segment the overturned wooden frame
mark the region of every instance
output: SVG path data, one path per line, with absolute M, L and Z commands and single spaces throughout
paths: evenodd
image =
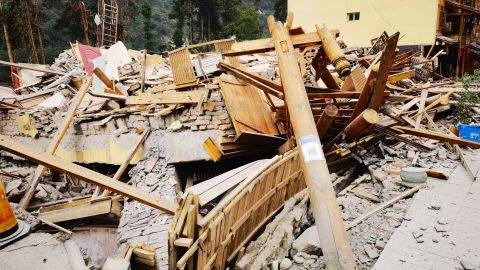
M 202 197 L 208 197 L 193 186 L 191 194 L 187 191 L 169 233 L 169 269 L 198 269 L 225 269 L 226 264 L 232 262 L 253 237 L 275 214 L 283 206 L 284 202 L 305 188 L 305 184 L 298 151 L 294 150 L 282 156 L 277 156 L 263 163 L 252 172 L 226 195 L 220 201 L 205 217 L 198 216 L 198 210 L 201 206 Z M 235 177 L 233 170 L 228 177 L 225 181 L 229 181 Z

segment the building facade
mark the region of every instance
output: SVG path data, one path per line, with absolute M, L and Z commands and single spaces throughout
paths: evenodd
M 380 36 L 384 30 L 390 35 L 398 31 L 402 34 L 398 45 L 432 45 L 435 41 L 435 37 L 437 28 L 439 9 L 439 0 L 338 0 L 334 1 L 328 0 L 288 0 L 288 11 L 294 13 L 294 26 L 302 26 L 305 31 L 314 31 L 315 24 L 324 24 L 331 29 L 339 29 L 341 37 L 348 46 L 356 46 L 367 47 L 372 45 L 371 40 Z

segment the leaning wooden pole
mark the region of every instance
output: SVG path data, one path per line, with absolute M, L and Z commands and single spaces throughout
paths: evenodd
M 285 98 L 297 143 L 302 153 L 302 165 L 318 233 L 327 269 L 332 270 L 342 269 L 347 270 L 356 269 L 355 260 L 348 239 L 332 185 L 327 165 L 321 145 L 298 63 L 297 56 L 288 32 L 282 22 L 276 22 L 271 15 L 268 19 L 268 25 L 274 44 L 279 63 L 280 75 L 284 90 Z
M 316 124 L 316 126 L 319 138 L 323 138 L 326 134 L 327 130 L 335 119 L 337 115 L 339 110 L 338 109 L 335 105 L 330 105 L 326 106 L 322 114 Z
M 58 130 L 48 147 L 46 151 L 49 154 L 54 155 L 56 151 L 68 129 L 74 117 L 75 113 L 77 109 L 81 103 L 84 97 L 89 90 L 92 82 L 92 78 L 90 75 L 81 87 L 76 96 L 70 105 L 70 107 L 65 116 L 62 125 Z M 24 209 L 27 209 L 29 203 L 35 192 L 36 188 L 40 181 L 47 168 L 45 166 L 39 165 L 35 171 L 34 175 L 30 183 L 29 188 L 20 201 L 19 206 Z

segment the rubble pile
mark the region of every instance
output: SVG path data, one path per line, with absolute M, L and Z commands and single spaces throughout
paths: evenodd
M 83 244 L 85 267 L 111 269 L 139 264 L 162 269 L 213 269 L 324 269 L 335 261 L 328 250 L 344 254 L 347 262 L 364 269 L 373 269 L 395 231 L 404 223 L 415 193 L 428 190 L 431 179 L 445 181 L 461 166 L 474 181 L 480 169 L 467 158 L 480 144 L 477 134 L 480 106 L 476 84 L 456 82 L 438 75 L 433 64 L 442 54 L 441 50 L 427 54 L 396 48 L 400 33 L 389 36 L 384 32 L 370 48 L 349 48 L 338 39 L 338 31 L 317 27 L 317 32 L 307 33 L 301 28 L 291 29 L 269 22 L 272 39 L 240 42 L 230 39 L 182 47 L 165 55 L 154 55 L 128 49 L 120 41 L 107 48 L 96 48 L 77 43 L 59 55 L 51 66 L 16 64 L 20 84 L 10 89 L 0 88 L 0 170 L 7 198 L 17 210 L 19 220 L 36 219 L 46 226 L 34 225 L 37 232 L 61 230 Z M 90 237 L 113 243 L 117 250 L 98 250 L 88 246 Z M 214 44 L 215 52 L 192 54 L 193 49 Z M 45 237 L 61 253 L 70 246 Z M 461 121 L 457 112 L 460 107 L 464 109 Z

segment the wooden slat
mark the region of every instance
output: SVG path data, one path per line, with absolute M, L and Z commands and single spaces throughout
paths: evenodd
M 169 57 L 172 69 L 173 77 L 174 77 L 174 81 L 177 86 L 180 85 L 193 83 L 197 81 L 193 68 L 193 67 L 187 47 L 183 47 L 170 52 L 169 53 Z
M 424 130 L 408 128 L 406 127 L 397 126 L 393 129 L 397 129 L 406 133 L 409 134 L 421 137 L 437 140 L 442 142 L 446 142 L 454 144 L 458 144 L 463 146 L 470 147 L 476 149 L 480 148 L 480 143 L 468 140 L 462 139 L 461 138 L 448 135 L 441 133 Z

